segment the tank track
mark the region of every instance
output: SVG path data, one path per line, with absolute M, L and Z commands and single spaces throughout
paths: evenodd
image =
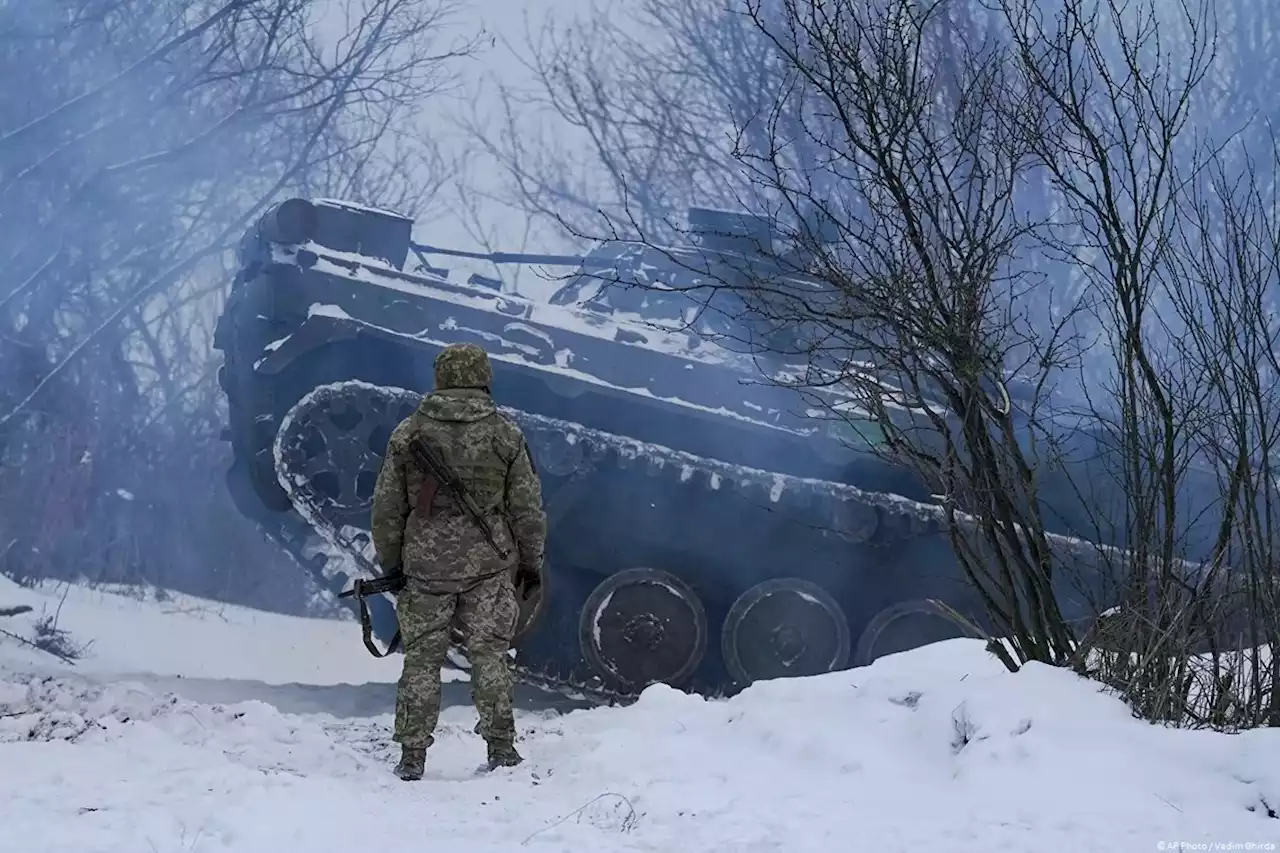
M 609 464 L 628 470 L 642 465 L 645 475 L 669 477 L 683 486 L 730 493 L 783 510 L 794 510 L 808 518 L 825 517 L 828 523 L 822 530 L 858 543 L 876 544 L 875 540 L 899 541 L 905 536 L 937 533 L 943 520 L 941 507 L 911 501 L 896 495 L 863 491 L 847 484 L 798 477 L 739 466 L 608 433 L 579 424 L 504 407 L 498 407 L 521 427 L 541 470 L 563 476 Z M 374 562 L 369 532 L 343 523 L 306 475 L 290 468 L 286 443 L 296 424 L 304 423 L 318 409 L 346 399 L 380 397 L 389 410 L 417 408 L 421 393 L 352 380 L 319 386 L 300 399 L 281 420 L 273 447 L 277 479 L 302 519 L 328 544 L 329 559 L 323 573 L 330 582 L 355 576 L 376 577 L 381 573 Z M 608 688 L 601 682 L 582 682 L 514 663 L 513 670 L 520 683 L 575 699 L 600 704 L 626 704 L 638 695 Z M 893 533 L 885 538 L 877 535 L 883 528 Z

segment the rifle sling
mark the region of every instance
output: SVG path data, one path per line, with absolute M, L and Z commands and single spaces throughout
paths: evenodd
M 371 595 L 401 591 L 406 584 L 406 579 L 402 572 L 398 570 L 392 573 L 372 580 L 360 578 L 355 580 L 351 589 L 338 593 L 339 598 L 354 597 L 358 602 L 363 644 L 375 658 L 384 658 L 398 649 L 403 641 L 399 627 L 385 651 L 380 651 L 373 639 L 371 616 L 365 598 Z
M 358 596 L 357 600 L 359 605 L 362 639 L 365 646 L 375 658 L 383 658 L 395 652 L 400 646 L 402 639 L 401 631 L 398 627 L 388 646 L 386 651 L 380 651 L 373 639 L 371 616 L 364 596 Z
M 499 545 L 492 531 L 486 522 L 476 511 L 464 484 L 454 475 L 455 483 L 445 483 L 462 512 L 468 517 L 501 559 L 506 560 L 510 555 L 510 551 Z M 426 462 L 431 456 L 426 451 L 429 446 L 422 435 L 417 435 L 410 442 L 411 455 L 425 479 L 419 498 L 418 507 L 422 506 L 421 500 L 430 483 L 430 497 L 434 500 L 435 493 L 441 484 Z M 430 517 L 430 504 L 427 504 L 426 516 Z M 442 457 L 440 461 L 442 465 L 448 465 Z M 413 452 L 416 445 L 419 452 Z

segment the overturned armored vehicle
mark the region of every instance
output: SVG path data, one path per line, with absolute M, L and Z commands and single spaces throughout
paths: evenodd
M 853 438 L 803 414 L 794 393 L 759 381 L 756 361 L 662 321 L 681 312 L 679 296 L 637 291 L 613 298 L 592 282 L 653 271 L 672 273 L 672 257 L 729 258 L 749 250 L 729 239 L 713 211 L 692 211 L 691 222 L 709 223 L 700 243 L 659 253 L 631 243 L 603 243 L 585 258 L 488 256 L 490 260 L 567 266 L 572 272 L 550 301 L 534 301 L 480 275 L 459 282 L 428 261 L 407 217 L 339 202 L 293 199 L 275 207 L 246 233 L 239 250 L 240 268 L 214 344 L 226 355 L 219 379 L 228 399 L 235 460 L 228 481 L 239 506 L 334 592 L 349 585 L 353 565 L 367 568 L 370 497 L 388 435 L 431 387 L 433 358 L 448 343 L 470 341 L 486 347 L 494 363 L 494 398 L 525 430 L 541 477 L 549 523 L 547 566 L 549 593 L 543 612 L 518 646 L 516 673 L 527 682 L 608 699 L 659 681 L 711 694 L 764 678 L 825 672 L 961 633 L 942 617 L 922 617 L 911 602 L 940 597 L 964 612 L 973 612 L 925 485 L 872 452 L 874 429 Z M 374 618 L 384 643 L 395 629 L 390 603 L 381 599 Z

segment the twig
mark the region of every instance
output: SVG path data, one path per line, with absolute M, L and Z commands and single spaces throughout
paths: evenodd
M 70 587 L 70 583 L 64 585 L 62 594 L 61 596 L 53 618 L 52 629 L 56 631 L 62 608 L 69 593 Z
M 634 806 L 628 798 L 621 794 L 606 792 L 597 796 L 577 809 L 554 822 L 537 830 L 524 838 L 521 842 L 521 846 L 525 845 L 536 836 L 544 832 L 555 828 L 563 824 L 571 818 L 579 815 L 593 804 L 607 797 L 616 797 L 626 803 L 629 813 L 624 822 L 624 826 L 633 825 L 636 817 Z
M 42 647 L 36 643 L 26 638 L 3 629 L 0 629 L 0 634 L 39 651 L 47 653 L 63 661 L 69 665 L 75 666 L 75 661 L 70 657 L 47 648 Z

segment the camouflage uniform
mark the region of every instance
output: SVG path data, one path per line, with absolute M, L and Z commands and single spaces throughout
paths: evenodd
M 435 362 L 435 391 L 423 398 L 416 412 L 400 424 L 391 435 L 375 489 L 372 511 L 372 536 L 379 560 L 386 569 L 403 568 L 407 587 L 399 594 L 396 608 L 406 654 L 397 695 L 394 740 L 402 745 L 403 757 L 396 773 L 403 778 L 420 778 L 440 712 L 441 672 L 450 642 L 450 627 L 455 621 L 462 633 L 471 667 L 472 691 L 492 766 L 518 764 L 512 705 L 513 680 L 507 655 L 518 617 L 515 574 L 541 571 L 547 529 L 540 486 L 524 436 L 516 424 L 498 411 L 488 392 L 493 372 L 486 351 L 470 343 L 445 347 Z M 408 449 L 411 437 L 422 434 L 463 482 L 489 523 L 498 544 L 511 555 L 503 560 L 465 512 L 442 487 L 426 507 L 418 505 L 425 478 Z

